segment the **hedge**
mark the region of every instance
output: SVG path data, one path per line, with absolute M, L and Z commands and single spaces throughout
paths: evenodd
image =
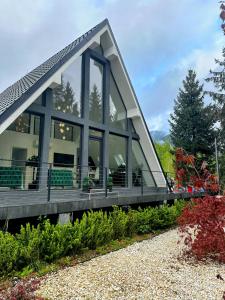
M 126 212 L 115 205 L 111 212 L 96 211 L 96 212 L 91 211 L 84 213 L 81 219 L 65 225 L 56 224 L 58 225 L 51 224 L 48 219 L 43 220 L 37 227 L 31 226 L 29 223 L 25 226 L 21 226 L 20 232 L 14 235 L 7 232 L 0 231 L 0 276 L 4 276 L 12 274 L 16 271 L 20 271 L 29 266 L 37 270 L 39 263 L 49 263 L 64 256 L 78 254 L 83 248 L 93 249 L 108 243 L 113 240 L 120 239 L 138 234 L 148 233 L 168 228 L 176 224 L 176 219 L 180 214 L 185 205 L 185 201 L 177 201 L 173 206 L 163 205 L 155 208 L 151 207 L 136 210 L 130 209 Z

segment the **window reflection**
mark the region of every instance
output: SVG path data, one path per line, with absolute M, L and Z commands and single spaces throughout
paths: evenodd
M 123 186 L 123 187 L 127 185 L 127 173 L 126 169 L 127 161 L 127 139 L 116 135 L 110 134 L 109 137 L 109 162 L 110 176 L 111 174 L 113 180 L 113 184 L 119 186 Z
M 110 124 L 114 127 L 116 127 L 120 129 L 126 129 L 126 110 L 119 92 L 117 88 L 116 84 L 111 74 L 110 76 L 110 83 L 109 108 L 110 112 L 109 119 Z
M 81 112 L 81 70 L 82 58 L 81 56 L 75 60 L 62 74 L 61 83 L 58 87 L 53 90 L 53 105 L 54 109 L 60 111 L 64 113 L 69 113 L 74 115 L 80 118 Z
M 103 111 L 102 113 L 103 107 L 102 93 L 103 89 L 103 65 L 92 59 L 90 59 L 90 76 L 89 97 L 89 119 L 96 122 L 102 122 L 103 120 Z
M 30 133 L 30 114 L 28 113 L 22 113 L 8 128 L 8 130 L 10 130 L 23 133 Z
M 148 187 L 155 186 L 155 185 L 151 172 L 140 145 L 138 141 L 137 140 L 133 140 L 132 143 L 132 169 L 133 185 L 136 186 L 140 186 L 142 178 L 143 178 L 145 187 L 146 186 L 150 186 Z M 142 172 L 142 176 L 141 174 Z

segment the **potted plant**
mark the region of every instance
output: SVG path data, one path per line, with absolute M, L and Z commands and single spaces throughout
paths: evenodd
M 93 182 L 90 178 L 86 176 L 86 177 L 83 178 L 83 182 L 82 187 L 83 192 L 87 192 L 89 193 L 91 188 L 93 187 Z
M 37 167 L 39 162 L 39 157 L 35 155 L 31 156 L 31 157 L 27 159 L 26 164 L 26 166 Z
M 111 191 L 112 193 L 113 180 L 111 176 L 110 175 L 107 179 L 107 187 L 110 193 Z

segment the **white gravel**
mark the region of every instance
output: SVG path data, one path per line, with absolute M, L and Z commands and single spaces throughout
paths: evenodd
M 178 236 L 176 230 L 171 230 L 152 239 L 134 244 L 124 249 L 101 256 L 76 266 L 67 268 L 50 275 L 43 281 L 38 294 L 50 299 L 70 300 L 81 299 L 102 299 L 106 300 L 115 299 L 121 300 L 130 299 L 174 300 L 178 299 L 187 300 L 222 300 L 225 290 L 225 265 L 213 263 L 203 264 L 193 264 L 178 260 L 177 258 L 180 252 L 180 246 L 177 245 Z M 218 273 L 224 280 L 217 279 Z

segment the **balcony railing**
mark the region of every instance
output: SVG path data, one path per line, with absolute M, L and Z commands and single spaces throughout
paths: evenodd
M 90 191 L 97 190 L 101 191 L 106 196 L 110 196 L 111 192 L 117 190 L 127 190 L 132 188 L 137 194 L 143 195 L 152 189 L 154 190 L 155 186 L 153 177 L 160 175 L 162 179 L 162 175 L 161 172 L 152 172 L 138 168 L 128 172 L 127 167 L 122 165 L 116 168 L 105 168 L 93 166 L 79 166 L 71 164 L 55 164 L 29 160 L 25 161 L 19 160 L 10 160 L 0 159 L 0 191 L 15 191 L 20 190 L 25 191 L 29 190 L 34 191 L 44 192 L 48 201 L 52 199 L 52 194 L 62 190 L 67 191 L 77 191 L 79 194 L 84 193 L 89 193 Z M 168 182 L 168 191 L 171 189 Z

